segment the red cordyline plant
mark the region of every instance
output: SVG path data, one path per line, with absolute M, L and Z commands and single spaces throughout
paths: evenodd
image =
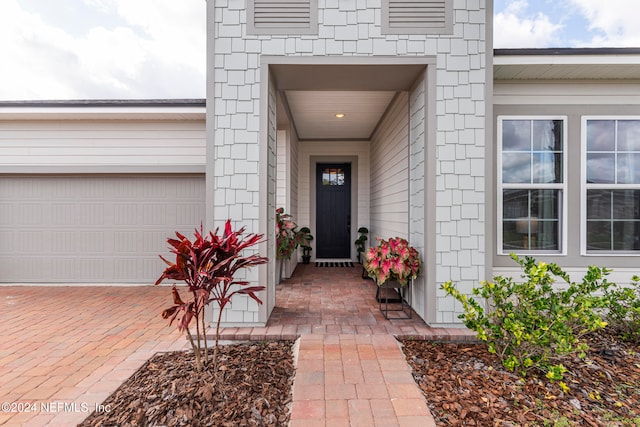
M 420 273 L 422 265 L 418 251 L 409 245 L 407 241 L 403 238 L 395 237 L 388 240 L 380 239 L 376 239 L 380 242 L 378 246 L 370 247 L 366 254 L 364 266 L 370 277 L 374 278 L 379 286 L 389 280 L 396 280 L 402 285 L 406 285 L 410 279 L 414 279 L 418 277 Z
M 216 361 L 222 312 L 235 294 L 246 294 L 261 305 L 261 301 L 255 293 L 264 290 L 265 286 L 247 286 L 250 282 L 235 280 L 234 278 L 238 270 L 266 263 L 269 259 L 257 255 L 241 256 L 243 250 L 259 243 L 264 235 L 250 234 L 243 237 L 245 226 L 236 231 L 232 230 L 231 221 L 227 220 L 223 235 L 219 237 L 217 229 L 207 235 L 203 233 L 201 225 L 200 230 L 195 230 L 193 241 L 176 231 L 177 239 L 167 239 L 171 251 L 176 257 L 175 263 L 159 256 L 168 266 L 155 284 L 159 285 L 164 279 L 184 282 L 192 296 L 192 300 L 184 302 L 174 284 L 172 291 L 174 305 L 164 310 L 162 314 L 163 318 L 170 319 L 170 324 L 176 321 L 179 332 L 186 331 L 196 358 L 197 367 L 200 372 L 203 367 L 201 342 L 204 342 L 204 365 L 208 364 L 208 348 L 206 336 L 205 309 L 208 304 L 215 301 L 219 309 L 216 326 L 216 338 L 213 357 L 214 373 L 216 369 Z M 196 342 L 189 327 L 194 318 L 196 326 Z

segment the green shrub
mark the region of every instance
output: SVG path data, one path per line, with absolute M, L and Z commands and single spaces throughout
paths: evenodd
M 640 277 L 634 276 L 632 279 L 632 283 L 630 287 L 615 286 L 610 289 L 605 289 L 604 294 L 608 300 L 608 310 L 606 315 L 606 319 L 612 330 L 623 339 L 631 341 L 640 342 Z
M 581 283 L 572 282 L 567 274 L 557 264 L 537 263 L 531 256 L 521 260 L 516 254 L 510 256 L 523 268 L 525 281 L 519 284 L 511 278 L 495 277 L 493 282 L 482 282 L 481 287 L 472 289 L 473 295 L 486 299 L 492 308 L 488 311 L 478 302 L 459 292 L 450 281 L 441 287 L 463 305 L 464 313 L 459 316 L 467 327 L 475 331 L 479 339 L 486 341 L 490 352 L 496 354 L 507 369 L 525 376 L 531 370 L 542 371 L 549 379 L 560 380 L 566 370 L 562 363 L 563 358 L 573 355 L 583 358 L 588 347 L 583 338 L 586 334 L 605 327 L 606 323 L 602 319 L 602 313 L 608 298 L 595 294 L 610 286 L 604 277 L 609 273 L 605 268 L 590 267 Z M 553 286 L 557 277 L 563 279 L 568 285 Z

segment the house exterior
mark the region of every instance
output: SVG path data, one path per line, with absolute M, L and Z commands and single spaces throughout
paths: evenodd
M 97 113 L 95 105 L 73 105 L 62 114 L 52 106 L 0 105 L 0 208 L 12 214 L 1 225 L 2 240 L 15 237 L 16 228 L 33 237 L 45 219 L 25 209 L 37 212 L 42 192 L 59 195 L 55 239 L 87 221 L 69 241 L 76 251 L 91 252 L 74 242 L 90 242 L 105 227 L 91 216 L 102 208 L 90 204 L 69 214 L 69 202 L 93 191 L 82 188 L 99 178 L 94 188 L 110 188 L 107 204 L 125 207 L 110 217 L 129 218 L 127 209 L 138 209 L 140 221 L 129 228 L 115 221 L 110 227 L 112 245 L 94 260 L 135 243 L 163 253 L 165 238 L 176 228 L 188 232 L 201 221 L 211 230 L 232 218 L 234 225 L 269 237 L 257 250 L 271 261 L 245 274 L 249 283 L 266 285 L 262 306 L 240 294 L 223 314 L 224 325 L 265 325 L 275 304 L 277 269 L 274 236 L 275 208 L 283 206 L 299 226 L 311 227 L 314 259 L 356 259 L 355 242 L 360 226 L 369 228 L 369 245 L 377 238 L 404 237 L 423 254 L 424 272 L 413 284 L 413 308 L 430 326 L 457 326 L 461 307 L 438 287 L 450 279 L 466 294 L 481 281 L 498 274 L 519 275 L 508 253 L 532 255 L 561 265 L 578 278 L 588 265 L 599 264 L 615 269 L 613 280 L 627 282 L 640 266 L 640 49 L 580 49 L 492 50 L 492 1 L 477 0 L 302 0 L 284 3 L 267 0 L 208 0 L 207 107 L 194 101 L 168 105 L 109 105 Z M 126 259 L 139 249 L 118 255 L 100 270 L 74 281 L 102 283 L 144 283 L 162 267 L 145 254 L 136 261 Z M 16 260 L 1 255 L 0 282 L 39 282 L 43 278 L 4 274 Z M 152 197 L 170 181 L 174 187 L 169 198 L 159 201 Z M 153 212 L 156 228 L 145 234 L 147 212 Z M 294 259 L 284 265 L 284 277 L 290 275 L 299 260 Z M 48 142 L 20 136 L 38 131 Z M 116 264 L 120 279 L 105 273 Z M 139 200 L 142 206 L 128 208 L 131 199 Z M 71 282 L 75 276 L 68 274 L 57 282 Z M 146 262 L 148 273 L 135 275 Z M 133 184 L 133 194 L 119 191 Z M 127 233 L 135 228 L 141 233 L 134 238 Z M 74 261 L 67 255 L 68 272 Z
M 161 268 L 157 254 L 166 252 L 166 238 L 176 230 L 189 233 L 203 221 L 205 209 L 205 105 L 203 100 L 160 101 L 0 102 L 0 283 L 82 284 L 86 283 L 121 284 L 154 283 Z

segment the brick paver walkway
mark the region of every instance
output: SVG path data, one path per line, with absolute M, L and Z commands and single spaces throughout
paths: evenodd
M 185 339 L 158 314 L 172 302 L 168 287 L 0 287 L 0 403 L 31 403 L 29 407 L 3 407 L 0 411 L 0 426 L 70 426 L 81 421 L 154 353 L 188 348 Z M 461 330 L 430 329 L 416 316 L 411 320 L 386 320 L 379 310 L 373 282 L 360 279 L 360 268 L 316 268 L 312 266 L 300 266 L 293 277 L 277 287 L 276 307 L 267 326 L 262 328 L 229 328 L 222 331 L 225 339 L 300 339 L 292 405 L 291 426 L 419 426 L 434 425 L 426 403 L 412 379 L 394 335 L 441 339 L 469 339 L 469 334 Z

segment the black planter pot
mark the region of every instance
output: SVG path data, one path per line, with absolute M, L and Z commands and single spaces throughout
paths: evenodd
M 302 256 L 303 264 L 309 264 L 311 256 L 309 255 L 304 255 Z

